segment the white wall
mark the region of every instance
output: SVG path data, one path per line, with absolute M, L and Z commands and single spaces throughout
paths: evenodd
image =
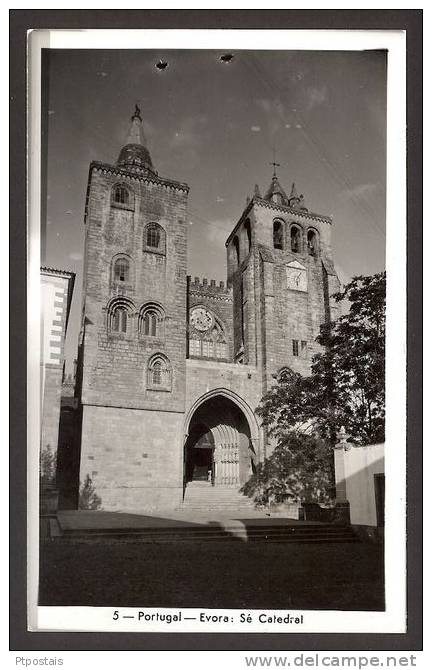
M 384 444 L 377 444 L 361 447 L 349 446 L 348 450 L 342 449 L 338 450 L 336 457 L 343 458 L 343 464 L 346 492 L 346 498 L 350 504 L 350 516 L 352 524 L 357 525 L 377 526 L 374 477 L 375 474 L 384 473 Z M 341 476 L 336 474 L 337 479 Z
M 69 281 L 69 277 L 56 276 L 47 272 L 41 271 L 41 296 L 42 318 L 41 362 L 57 366 L 62 367 L 63 363 L 63 344 L 65 333 L 65 328 L 67 304 L 67 293 Z

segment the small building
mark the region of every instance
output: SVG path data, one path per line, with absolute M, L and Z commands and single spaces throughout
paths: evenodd
M 75 273 L 51 268 L 42 267 L 40 271 L 41 283 L 41 351 L 40 359 L 41 373 L 41 447 L 41 456 L 51 454 L 53 467 L 52 476 L 55 478 L 61 404 L 62 384 L 64 373 L 64 362 L 65 356 L 64 347 L 75 278 Z
M 349 443 L 346 439 L 345 433 L 342 431 L 339 436 L 339 441 L 334 450 L 336 496 L 336 506 L 345 511 L 345 520 L 350 523 L 361 536 L 372 539 L 382 539 L 384 524 L 385 477 L 384 472 L 384 443 L 363 446 L 359 446 Z

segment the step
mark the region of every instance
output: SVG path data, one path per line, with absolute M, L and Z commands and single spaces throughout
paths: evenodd
M 206 491 L 198 490 L 194 490 L 185 492 L 185 497 L 193 496 L 196 497 L 246 497 L 241 494 L 237 492 L 233 491 L 226 491 L 220 492 L 213 490 Z
M 247 499 L 242 498 L 230 497 L 212 497 L 214 496 L 199 497 L 189 496 L 184 498 L 184 501 L 199 502 L 203 502 L 203 503 L 207 502 L 211 503 L 212 502 L 242 502 L 248 504 L 249 506 L 253 506 L 253 502 Z
M 218 512 L 224 512 L 233 514 L 237 514 L 241 513 L 245 515 L 250 514 L 255 511 L 248 507 L 243 507 L 239 505 L 209 505 L 205 506 L 191 505 L 186 505 L 179 506 L 178 511 L 181 512 L 194 512 L 204 514 L 206 515 L 211 514 Z
M 208 484 L 202 487 L 186 487 L 185 491 L 190 492 L 199 493 L 209 492 L 217 493 L 215 492 L 226 493 L 232 493 L 240 495 L 244 495 L 239 491 L 238 487 L 232 487 L 212 486 Z
M 187 511 L 202 512 L 203 514 L 207 514 L 218 511 L 239 512 L 250 513 L 254 511 L 251 507 L 239 504 L 240 505 L 232 504 L 218 504 L 205 504 L 207 505 L 188 504 L 187 503 L 179 506 L 178 511 Z
M 183 502 L 180 508 L 210 510 L 218 508 L 216 507 L 237 509 L 238 508 L 253 508 L 254 504 L 252 500 L 246 497 L 235 488 L 229 487 L 213 487 L 206 483 L 196 482 L 186 488 Z
M 236 484 L 227 485 L 217 484 L 213 485 L 207 482 L 204 483 L 197 483 L 189 484 L 184 488 L 187 490 L 203 490 L 207 489 L 212 490 L 223 490 L 240 491 L 240 485 Z
M 138 540 L 142 542 L 188 542 L 240 540 L 250 542 L 309 543 L 352 542 L 358 541 L 351 527 L 335 526 L 324 524 L 272 525 L 253 525 L 245 526 L 229 522 L 226 526 L 217 524 L 175 527 L 153 528 L 114 528 L 64 529 L 62 538 L 71 539 L 78 537 L 95 540 L 110 537 L 125 540 Z
M 98 525 L 98 512 L 77 514 L 75 524 L 72 517 L 59 515 L 57 532 L 52 534 L 52 541 L 67 541 L 79 538 L 92 543 L 108 538 L 116 539 L 121 542 L 188 542 L 229 541 L 283 543 L 321 543 L 354 542 L 359 541 L 351 526 L 345 526 L 328 523 L 297 521 L 278 518 L 273 519 L 262 514 L 253 516 L 249 508 L 231 510 L 226 506 L 210 512 L 207 508 L 204 518 L 189 508 L 183 508 L 184 515 L 178 514 L 173 517 L 167 515 L 164 521 L 143 517 L 143 525 L 136 525 L 136 519 L 129 527 L 127 517 L 123 520 L 125 525 L 119 526 L 116 514 L 110 521 L 109 515 L 101 516 L 101 525 Z M 248 503 L 249 499 L 242 499 Z
M 247 507 L 252 508 L 255 506 L 253 504 L 243 500 L 231 499 L 203 499 L 205 500 L 191 498 L 193 499 L 185 499 L 182 504 L 196 504 L 202 506 L 217 504 L 229 505 L 230 504 L 238 505 L 240 504 Z
M 184 497 L 184 502 L 188 502 L 188 501 L 192 502 L 207 503 L 211 504 L 213 502 L 229 503 L 231 502 L 247 504 L 249 506 L 254 506 L 252 502 L 241 498 L 223 497 L 210 497 L 212 496 L 204 498 L 190 497 Z
M 246 500 L 252 502 L 252 500 L 240 494 L 233 492 L 215 492 L 211 491 L 207 492 L 200 492 L 193 491 L 189 492 L 187 490 L 183 498 L 188 499 L 188 498 L 195 499 L 241 499 Z
M 241 502 L 246 503 L 250 506 L 253 506 L 253 502 L 246 499 L 233 497 L 222 497 L 224 496 L 216 497 L 210 496 L 202 497 L 188 496 L 184 498 L 184 501 L 203 502 L 203 503 L 208 502 Z
M 201 533 L 186 531 L 141 532 L 135 531 L 124 534 L 114 531 L 103 531 L 91 533 L 68 533 L 63 536 L 70 539 L 80 537 L 95 540 L 108 537 L 120 539 L 135 540 L 142 542 L 165 542 L 169 543 L 190 542 L 231 541 L 278 543 L 300 543 L 304 544 L 319 543 L 350 543 L 358 541 L 354 534 L 319 534 L 307 536 L 286 536 L 270 534 L 264 535 L 256 535 L 248 533 L 234 532 L 229 532 L 225 530 L 209 530 L 207 532 Z

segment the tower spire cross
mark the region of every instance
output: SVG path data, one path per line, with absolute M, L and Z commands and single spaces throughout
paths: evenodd
M 282 165 L 274 161 L 269 164 L 273 166 L 273 176 L 276 177 L 277 175 L 276 171 L 276 167 L 280 167 Z
M 277 177 L 276 168 L 281 166 L 280 164 L 276 162 L 276 149 L 275 145 L 273 145 L 272 149 L 273 157 L 273 161 L 269 164 L 273 166 L 273 178 Z
M 142 121 L 141 112 L 140 108 L 136 102 L 135 107 L 135 111 L 131 118 L 131 122 L 132 121 L 136 118 L 137 118 L 141 121 Z

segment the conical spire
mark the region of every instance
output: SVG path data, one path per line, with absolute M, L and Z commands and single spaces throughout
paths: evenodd
M 264 197 L 265 200 L 274 202 L 281 205 L 288 205 L 288 199 L 286 194 L 279 182 L 278 177 L 274 174 L 270 185 Z
M 293 197 L 294 198 L 298 199 L 298 196 L 296 187 L 294 181 L 292 184 L 290 196 L 290 201 Z
M 304 196 L 305 195 L 301 194 L 299 200 L 299 205 L 300 209 L 307 210 L 308 209 L 305 202 Z
M 136 166 L 148 169 L 153 170 L 152 160 L 149 152 L 146 146 L 142 122 L 141 112 L 137 104 L 135 107 L 135 111 L 131 118 L 131 123 L 126 144 L 121 150 L 117 164 L 125 167 Z
M 254 191 L 254 196 L 257 197 L 261 198 L 262 197 L 260 191 L 258 184 L 255 184 Z
M 300 198 L 298 195 L 296 187 L 294 181 L 292 184 L 291 191 L 289 199 L 289 206 L 294 208 L 298 207 L 300 202 Z
M 131 124 L 128 137 L 126 144 L 136 144 L 144 146 L 146 145 L 143 129 L 142 122 L 141 112 L 138 106 L 139 105 L 135 105 L 135 111 L 131 118 Z

